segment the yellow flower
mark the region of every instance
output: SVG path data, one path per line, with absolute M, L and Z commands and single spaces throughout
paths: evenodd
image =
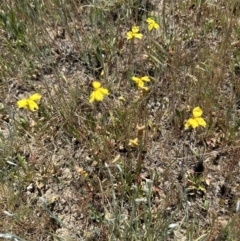
M 94 81 L 92 85 L 94 89 L 95 90 L 91 93 L 89 102 L 91 103 L 95 101 L 95 100 L 98 101 L 102 101 L 104 96 L 105 95 L 109 95 L 109 91 L 106 89 L 101 87 L 101 83 L 97 81 Z
M 32 95 L 27 99 L 22 99 L 18 101 L 17 100 L 17 104 L 18 108 L 22 108 L 32 110 L 30 111 L 34 111 L 38 109 L 38 106 L 37 102 L 41 99 L 42 96 L 40 94 L 36 93 Z
M 148 88 L 144 86 L 144 82 L 149 82 L 150 80 L 151 79 L 147 76 L 144 76 L 140 78 L 133 76 L 132 79 L 138 86 L 141 90 L 142 89 L 146 91 L 148 90 Z
M 206 127 L 206 123 L 204 119 L 201 117 L 203 112 L 201 108 L 199 107 L 195 107 L 193 110 L 192 115 L 193 113 L 193 117 L 187 120 L 185 124 L 185 129 L 188 129 L 190 126 L 195 129 L 196 127 L 201 126 Z
M 132 139 L 129 140 L 129 144 L 128 145 L 132 147 L 137 147 L 139 145 L 138 140 L 138 138 L 136 138 L 132 140 Z
M 144 86 L 141 88 L 141 92 L 143 95 L 147 93 L 146 92 L 150 89 L 149 88 Z
M 157 29 L 159 28 L 159 24 L 156 23 L 155 20 L 151 19 L 152 18 L 147 18 L 147 20 L 146 20 L 148 24 L 148 30 L 150 31 L 154 29 L 154 28 Z
M 142 39 L 143 35 L 144 34 L 138 33 L 139 31 L 139 27 L 137 26 L 133 26 L 131 31 L 128 31 L 127 34 L 127 40 L 134 38 Z

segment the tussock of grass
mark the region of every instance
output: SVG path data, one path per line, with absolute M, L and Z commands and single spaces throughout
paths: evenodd
M 237 1 L 162 1 L 100 1 L 48 1 L 5 1 L 0 4 L 0 39 L 1 43 L 0 68 L 0 208 L 0 238 L 22 240 L 182 240 L 204 241 L 239 240 L 239 153 L 239 99 L 240 95 L 239 56 L 240 37 L 239 18 L 240 9 Z M 39 103 L 31 99 L 34 93 L 40 93 Z

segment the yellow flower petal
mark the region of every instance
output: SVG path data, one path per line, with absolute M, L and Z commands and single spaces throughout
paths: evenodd
M 203 112 L 201 108 L 200 107 L 196 107 L 194 108 L 192 114 L 193 112 L 193 117 L 196 118 L 200 117 L 201 116 Z
M 101 83 L 97 81 L 94 81 L 92 85 L 95 90 L 101 87 Z
M 101 92 L 102 91 L 96 90 L 95 93 L 95 99 L 98 101 L 102 101 L 104 96 Z
M 144 86 L 144 82 L 141 80 L 142 79 L 134 76 L 133 75 L 132 79 L 138 86 L 140 88 Z
M 127 38 L 128 40 L 133 38 L 133 35 L 131 31 L 130 31 L 128 32 L 127 33 Z
M 139 86 L 140 89 L 144 92 L 148 91 L 149 89 L 150 88 L 146 87 L 144 85 L 141 87 Z
M 197 117 L 199 118 L 196 118 L 197 123 L 198 121 L 198 125 L 205 127 L 206 127 L 206 122 L 205 121 L 202 117 Z
M 32 95 L 29 97 L 29 100 L 35 101 L 39 101 L 42 97 L 40 94 L 36 93 Z
M 151 24 L 154 20 L 150 18 L 147 18 L 146 21 L 147 23 Z
M 199 126 L 198 122 L 195 120 L 197 119 L 192 118 L 188 119 L 188 120 L 185 124 L 185 129 L 187 129 L 191 126 L 193 128 L 195 128 Z
M 139 89 L 140 88 L 144 88 L 144 83 L 140 78 L 140 80 L 138 84 Z
M 133 35 L 135 36 L 133 37 L 140 39 L 142 39 L 143 35 L 144 34 L 138 33 Z
M 140 80 L 140 78 L 134 76 L 133 75 L 131 79 L 134 81 L 134 82 L 138 84 L 138 83 Z
M 90 96 L 90 100 L 89 101 L 90 103 L 94 102 L 95 98 L 95 93 L 93 91 Z
M 104 95 L 109 95 L 109 91 L 107 89 L 103 88 L 99 88 L 98 91 L 102 92 L 100 93 Z
M 95 90 L 97 91 L 94 91 L 91 93 L 89 102 L 91 103 L 95 101 L 95 100 L 98 101 L 102 101 L 103 99 L 103 95 L 99 90 Z
M 184 126 L 186 130 L 187 129 L 190 127 L 190 124 L 187 120 Z
M 95 100 L 100 101 L 101 101 L 101 98 L 102 94 L 100 93 L 101 96 L 99 98 L 99 92 L 97 91 L 93 91 L 90 96 L 90 98 L 89 102 L 91 103 L 95 101 Z
M 29 99 L 28 102 L 28 106 L 31 111 L 34 111 L 38 109 L 38 107 L 37 103 L 32 100 Z
M 27 109 L 28 107 L 28 99 L 24 99 L 17 101 L 17 104 L 18 108 L 22 108 Z
M 138 33 L 139 31 L 139 26 L 133 26 L 132 29 L 133 34 L 134 33 Z
M 158 25 L 155 21 L 154 26 L 155 30 L 156 29 L 160 28 L 159 23 Z
M 140 79 L 146 82 L 149 82 L 150 80 L 151 79 L 147 76 L 144 76 Z

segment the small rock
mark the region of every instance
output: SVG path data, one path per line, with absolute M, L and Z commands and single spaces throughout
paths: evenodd
M 27 191 L 32 193 L 33 191 L 34 193 L 34 186 L 32 182 L 26 189 L 27 189 Z

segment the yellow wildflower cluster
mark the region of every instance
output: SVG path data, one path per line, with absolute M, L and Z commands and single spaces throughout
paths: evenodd
M 32 112 L 38 110 L 38 103 L 42 97 L 39 93 L 36 93 L 31 95 L 27 98 L 22 99 L 17 101 L 18 108 L 28 109 Z M 206 121 L 201 117 L 203 112 L 200 107 L 195 107 L 192 112 L 192 117 L 188 119 L 185 123 L 185 129 L 191 127 L 194 129 L 200 126 L 206 127 Z M 93 89 L 94 89 L 90 95 L 89 102 L 91 103 L 95 101 L 102 101 L 105 96 L 109 95 L 108 89 L 102 87 L 100 82 L 95 81 L 92 83 Z M 145 82 L 150 82 L 150 77 L 146 76 L 140 77 L 132 76 L 131 80 L 132 79 L 143 92 L 148 91 L 148 87 L 145 86 Z M 143 34 L 139 32 L 139 26 L 132 26 L 132 30 L 127 32 L 127 38 L 128 40 L 136 38 L 141 39 L 143 38 Z M 147 18 L 146 21 L 148 24 L 148 30 L 151 31 L 154 29 L 159 29 L 160 27 L 158 23 L 152 18 Z M 139 135 L 137 138 L 129 140 L 129 146 L 136 147 L 139 145 Z M 120 100 L 125 101 L 124 97 L 119 97 Z M 103 71 L 101 75 L 105 74 Z
M 131 30 L 127 32 L 127 40 L 133 39 L 135 38 L 142 39 L 143 35 L 144 34 L 139 33 L 139 26 L 136 26 L 134 25 Z M 159 24 L 155 22 L 155 20 L 151 18 L 147 18 L 146 22 L 148 23 L 148 30 L 151 31 L 154 29 L 159 29 Z

